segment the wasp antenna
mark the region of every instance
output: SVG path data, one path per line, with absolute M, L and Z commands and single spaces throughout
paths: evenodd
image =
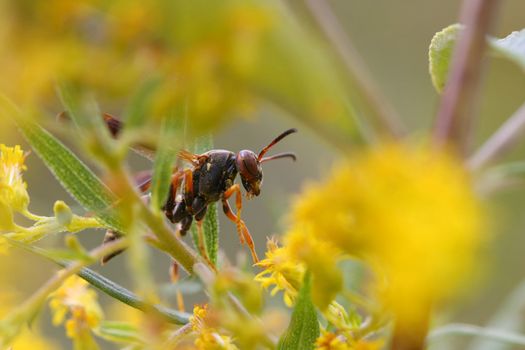
M 289 135 L 298 131 L 296 128 L 292 128 L 285 131 L 274 139 L 274 140 L 260 151 L 258 155 L 258 161 L 261 161 L 268 150 L 285 137 Z
M 284 153 L 280 153 L 269 157 L 265 157 L 260 160 L 260 163 L 263 163 L 267 161 L 278 159 L 286 158 L 290 158 L 294 161 L 296 161 L 297 157 L 296 157 L 295 153 L 290 152 L 286 152 Z

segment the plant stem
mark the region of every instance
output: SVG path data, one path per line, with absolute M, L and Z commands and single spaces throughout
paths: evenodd
M 168 340 L 163 344 L 162 348 L 165 349 L 169 349 L 176 348 L 176 346 L 180 341 L 181 339 L 192 331 L 192 325 L 193 324 L 189 323 L 184 326 L 180 328 L 175 331 L 170 335 Z
M 356 85 L 358 94 L 360 93 L 366 104 L 378 121 L 381 128 L 391 136 L 399 137 L 405 133 L 405 129 L 401 122 L 400 118 L 374 84 L 363 61 L 355 48 L 354 48 L 349 39 L 329 5 L 329 2 L 325 0 L 306 0 L 306 5 L 316 21 L 339 55 L 347 71 L 352 83 Z
M 473 325 L 465 324 L 450 324 L 432 331 L 427 338 L 427 345 L 435 342 L 439 339 L 443 337 L 458 335 L 473 336 L 477 336 L 482 337 L 496 341 L 509 344 L 525 346 L 525 336 L 523 335 L 492 328 L 485 328 Z
M 152 312 L 160 316 L 169 322 L 175 324 L 186 324 L 189 320 L 189 314 L 169 309 L 161 305 L 153 305 L 148 303 L 127 289 L 110 280 L 94 271 L 88 268 L 84 267 L 76 274 L 85 280 L 93 286 L 109 296 L 139 310 L 146 312 Z M 48 259 L 62 267 L 66 267 L 70 262 L 64 260 L 56 259 L 49 255 L 44 249 L 37 247 L 13 240 L 10 240 L 10 244 L 32 253 Z
M 112 181 L 118 188 L 117 194 L 121 193 L 139 205 L 139 212 L 145 223 L 156 237 L 157 237 L 161 244 L 170 255 L 174 259 L 189 273 L 193 273 L 193 266 L 200 261 L 196 253 L 182 241 L 177 238 L 170 228 L 166 226 L 165 222 L 162 216 L 156 214 L 144 203 L 125 171 L 122 167 L 118 167 L 110 173 L 113 177 Z
M 79 272 L 85 266 L 92 261 L 82 260 L 73 262 L 63 269 L 59 271 L 41 287 L 28 299 L 21 305 L 3 319 L 0 324 L 0 328 L 7 326 L 9 328 L 7 336 L 4 333 L 4 339 L 0 339 L 0 349 L 7 345 L 16 336 L 24 324 L 34 317 L 37 311 L 41 308 L 49 294 L 59 288 L 67 278 Z M 128 244 L 127 239 L 121 239 L 98 247 L 89 252 L 89 256 L 95 261 L 100 259 L 105 256 L 126 248 Z
M 470 157 L 467 163 L 468 167 L 473 170 L 479 169 L 494 161 L 500 157 L 517 142 L 519 137 L 525 133 L 525 102 L 476 152 L 475 154 Z
M 488 31 L 499 0 L 464 0 L 459 21 L 466 26 L 461 33 L 453 55 L 451 71 L 450 71 L 438 112 L 434 133 L 434 138 L 438 145 L 449 142 L 455 145 L 461 153 L 465 153 L 473 117 L 473 103 L 480 80 L 483 54 L 486 46 L 486 35 Z

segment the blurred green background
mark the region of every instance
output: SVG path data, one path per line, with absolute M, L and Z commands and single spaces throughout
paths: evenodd
M 367 64 L 372 76 L 411 130 L 416 133 L 423 133 L 431 126 L 439 99 L 432 86 L 428 73 L 427 49 L 433 34 L 457 20 L 460 2 L 456 0 L 405 0 L 401 1 L 381 0 L 339 0 L 330 1 L 347 33 Z M 237 151 L 244 149 L 258 150 L 284 129 L 297 126 L 301 132 L 288 138 L 272 151 L 295 151 L 299 157 L 296 164 L 285 160 L 267 163 L 264 167 L 264 183 L 261 196 L 245 202 L 243 216 L 254 237 L 259 256 L 264 254 L 266 237 L 281 232 L 286 225 L 286 215 L 289 204 L 307 181 L 318 179 L 338 160 L 338 153 L 305 126 L 298 123 L 296 119 L 277 117 L 272 109 L 258 110 L 252 119 L 236 121 L 225 126 L 215 135 L 215 147 Z M 495 218 L 492 224 L 493 239 L 485 253 L 484 265 L 478 267 L 480 278 L 456 301 L 449 314 L 441 315 L 443 320 L 484 325 L 507 296 L 525 277 L 525 218 L 524 187 L 500 192 L 490 199 L 489 206 Z M 505 60 L 489 59 L 478 106 L 479 117 L 476 121 L 476 133 L 473 145 L 478 145 L 525 101 L 525 76 L 519 68 Z M 27 161 L 29 170 L 26 174 L 33 212 L 52 215 L 52 201 L 62 199 L 75 208 L 74 202 L 53 178 L 36 156 L 32 154 Z M 30 279 L 21 281 L 17 279 L 18 273 L 9 273 L 5 282 L 27 295 L 47 279 L 54 266 L 21 252 L 24 262 L 13 270 L 23 270 Z M 493 35 L 501 37 L 525 27 L 525 0 L 508 0 L 503 2 L 492 31 Z M 234 225 L 221 214 L 221 246 L 229 260 L 236 260 L 239 254 L 249 258 L 248 249 L 240 247 Z M 96 270 L 124 285 L 129 285 L 124 257 L 120 256 L 104 267 L 96 266 Z M 152 251 L 154 275 L 157 281 L 168 282 L 168 260 L 161 253 Z M 311 30 L 316 30 L 302 2 L 289 0 L 290 6 Z M 83 242 L 90 247 L 98 245 L 104 235 L 102 231 L 80 233 Z M 1 142 L 8 144 L 23 142 L 17 134 L 0 130 Z M 149 162 L 134 156 L 130 159 L 134 169 L 149 168 Z M 45 330 L 68 344 L 61 329 L 46 325 Z M 463 349 L 466 343 L 461 340 L 448 344 L 437 344 L 444 349 Z M 523 159 L 525 155 L 523 143 L 508 159 Z M 46 238 L 46 244 L 53 244 L 53 238 L 60 242 L 62 237 Z M 189 299 L 187 307 L 193 301 L 199 301 L 199 296 Z M 47 311 L 43 318 L 47 325 L 50 316 Z M 103 301 L 108 302 L 106 296 L 100 296 Z

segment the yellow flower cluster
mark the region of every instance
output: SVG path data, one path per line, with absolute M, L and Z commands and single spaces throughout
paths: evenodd
M 66 280 L 62 286 L 50 295 L 50 304 L 53 314 L 53 324 L 58 325 L 62 324 L 67 314 L 71 317 L 67 320 L 65 325 L 68 337 L 85 342 L 92 342 L 91 337 L 90 330 L 97 328 L 104 317 L 98 302 L 96 293 L 88 287 L 88 283 L 79 277 L 73 276 Z
M 27 186 L 22 177 L 22 172 L 26 170 L 26 166 L 24 165 L 25 157 L 24 153 L 19 145 L 12 147 L 8 147 L 4 144 L 0 144 L 0 209 L 3 213 L 0 213 L 0 228 L 9 229 L 12 224 L 12 218 L 9 211 L 13 210 L 18 212 L 25 213 L 29 202 L 29 196 L 27 192 Z
M 365 259 L 376 271 L 376 281 L 373 290 L 385 306 L 395 315 L 398 322 L 412 324 L 425 320 L 431 304 L 451 295 L 466 278 L 476 260 L 476 254 L 480 245 L 484 241 L 482 208 L 472 189 L 469 176 L 457 159 L 447 152 L 428 148 L 402 144 L 385 144 L 369 151 L 337 167 L 324 183 L 310 185 L 297 202 L 292 214 L 292 227 L 285 237 L 285 242 L 290 245 L 295 257 L 307 264 L 309 268 L 327 272 L 333 269 L 333 255 L 346 254 Z M 323 287 L 322 283 L 314 284 L 314 289 Z M 328 254 L 331 248 L 333 253 L 331 260 Z M 320 281 L 324 274 L 317 274 Z M 327 245 L 324 250 L 318 245 Z
M 266 257 L 255 265 L 264 269 L 254 278 L 266 289 L 273 285 L 274 286 L 271 292 L 272 296 L 282 290 L 284 293 L 284 301 L 287 306 L 292 306 L 303 281 L 305 270 L 304 265 L 299 261 L 292 258 L 287 248 L 278 246 L 277 242 L 273 239 L 269 239 L 267 243 L 267 248 Z
M 331 332 L 324 332 L 316 341 L 315 350 L 378 350 L 382 348 L 383 342 L 381 341 L 371 341 L 361 340 L 353 342 L 349 342 L 345 337 Z
M 198 350 L 239 350 L 232 341 L 231 337 L 221 334 L 215 329 L 211 323 L 213 323 L 212 316 L 207 305 L 202 306 L 194 305 L 193 315 L 190 319 L 193 331 L 197 333 L 198 336 L 194 343 Z
M 83 0 L 72 2 L 61 0 L 49 0 L 45 5 L 34 3 L 22 5 L 15 1 L 0 4 L 0 52 L 0 71 L 4 78 L 0 84 L 0 89 L 19 103 L 49 104 L 53 99 L 55 81 L 68 81 L 88 89 L 96 90 L 113 101 L 130 95 L 130 88 L 146 83 L 147 78 L 160 81 L 152 95 L 152 115 L 158 115 L 174 108 L 188 97 L 194 120 L 193 127 L 216 126 L 226 115 L 226 111 L 246 109 L 247 89 L 240 84 L 241 77 L 254 69 L 254 61 L 258 54 L 262 34 L 271 28 L 272 21 L 269 7 L 250 1 L 227 0 L 212 4 L 205 2 L 176 2 L 157 0 L 149 2 L 113 0 L 109 1 Z M 94 61 L 97 68 L 92 70 Z

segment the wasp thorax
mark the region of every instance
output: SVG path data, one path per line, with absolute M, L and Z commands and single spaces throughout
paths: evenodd
M 258 196 L 260 193 L 260 189 L 262 182 L 262 168 L 256 154 L 249 150 L 242 150 L 237 154 L 236 159 L 236 165 L 240 175 L 242 183 L 249 195 L 253 195 Z

